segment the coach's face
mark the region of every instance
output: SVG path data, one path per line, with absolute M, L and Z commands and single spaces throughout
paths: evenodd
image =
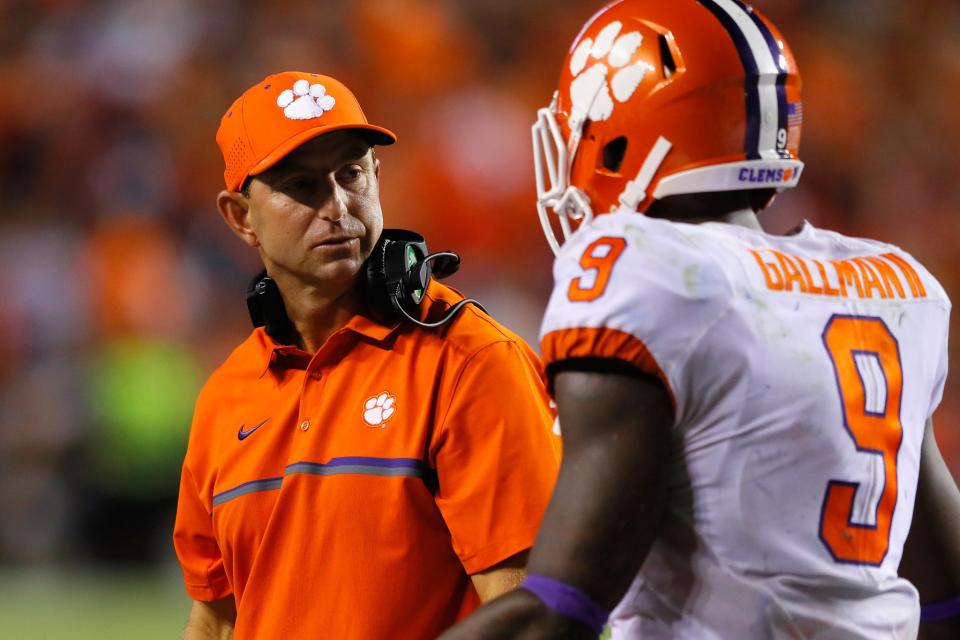
M 303 283 L 324 289 L 352 283 L 380 235 L 383 226 L 378 187 L 379 163 L 367 141 L 357 132 L 347 130 L 325 134 L 303 144 L 274 166 L 251 180 L 248 195 L 221 193 L 221 212 L 225 194 L 237 207 L 245 208 L 241 231 L 233 224 L 234 231 L 249 245 L 257 248 L 269 273 L 277 280 L 289 275 Z

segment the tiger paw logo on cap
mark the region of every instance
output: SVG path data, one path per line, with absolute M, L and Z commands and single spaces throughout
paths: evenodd
M 300 79 L 294 83 L 292 90 L 287 89 L 280 93 L 277 99 L 277 105 L 282 108 L 286 117 L 293 120 L 306 120 L 321 117 L 326 111 L 330 111 L 335 105 L 336 101 L 334 97 L 326 94 L 326 87 L 320 83 L 310 84 L 306 79 Z

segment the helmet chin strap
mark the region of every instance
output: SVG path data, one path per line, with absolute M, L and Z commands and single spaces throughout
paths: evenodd
M 569 218 L 582 222 L 590 221 L 593 217 L 593 214 L 589 198 L 583 190 L 574 186 L 568 186 L 561 198 L 557 203 L 555 207 L 556 212 L 561 215 L 561 226 L 564 226 L 565 232 L 569 230 Z
M 647 197 L 646 191 L 666 157 L 672 147 L 672 143 L 661 135 L 656 142 L 640 168 L 634 180 L 628 182 L 618 199 L 620 203 L 631 210 L 636 211 L 639 206 Z
M 579 108 L 577 104 L 573 104 L 568 122 L 571 132 L 568 148 L 568 159 L 565 176 L 567 187 L 555 210 L 564 219 L 568 212 L 573 211 L 575 216 L 589 220 L 593 217 L 589 199 L 582 190 L 568 183 L 572 167 L 582 135 L 583 129 L 595 102 L 606 84 L 606 73 L 599 78 L 589 100 Z M 621 204 L 634 211 L 647 197 L 647 189 L 672 147 L 672 143 L 661 135 L 647 156 L 634 179 L 628 182 L 618 199 Z M 565 233 L 568 225 L 562 225 Z

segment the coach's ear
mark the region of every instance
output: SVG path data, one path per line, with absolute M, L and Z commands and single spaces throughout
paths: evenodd
M 217 197 L 217 206 L 221 216 L 232 231 L 248 246 L 255 248 L 260 244 L 255 231 L 250 223 L 250 203 L 248 198 L 239 192 L 222 190 Z

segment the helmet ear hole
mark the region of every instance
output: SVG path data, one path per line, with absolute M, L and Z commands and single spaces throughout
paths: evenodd
M 619 172 L 622 163 L 626 152 L 628 141 L 625 136 L 620 136 L 610 141 L 604 146 L 602 156 L 603 164 L 604 168 L 611 172 L 615 173 Z
M 676 61 L 670 48 L 666 35 L 660 35 L 658 39 L 661 57 L 662 67 L 664 77 L 668 79 L 676 73 L 677 69 Z

